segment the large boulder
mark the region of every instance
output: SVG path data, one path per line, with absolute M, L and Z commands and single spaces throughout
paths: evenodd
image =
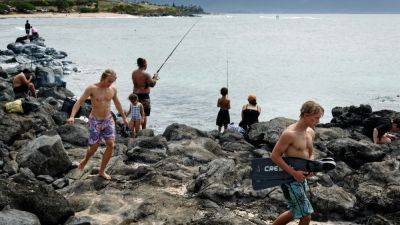
M 182 142 L 178 142 L 174 143 L 174 142 L 168 144 L 167 155 L 172 156 L 177 156 L 182 158 L 182 159 L 186 158 L 190 159 L 194 163 L 201 163 L 199 164 L 207 163 L 217 158 L 217 154 L 219 154 L 219 149 L 210 148 L 209 145 L 212 139 L 206 138 L 200 138 L 192 140 L 187 140 Z M 211 151 L 215 150 L 216 155 Z
M 37 181 L 29 179 L 26 179 L 22 176 L 18 176 L 11 180 L 0 179 L 0 208 L 3 208 L 8 205 L 13 208 L 35 214 L 39 219 L 42 225 L 46 225 L 63 224 L 74 212 L 67 200 L 61 195 L 50 188 Z
M 374 182 L 366 181 L 366 182 L 359 184 L 356 194 L 358 200 L 358 204 L 362 209 L 366 209 L 371 210 L 375 212 L 385 213 L 398 212 L 400 209 L 400 187 L 398 184 L 396 185 L 385 186 L 381 184 Z
M 31 171 L 37 175 L 49 175 L 54 176 L 60 174 L 64 172 L 70 168 L 72 164 L 69 158 L 64 149 L 60 136 L 48 136 L 44 135 L 38 138 L 37 138 L 30 142 L 24 147 L 20 150 L 17 156 L 17 161 L 20 167 L 28 167 Z
M 325 141 L 330 141 L 336 139 L 342 138 L 346 138 L 351 136 L 350 132 L 341 128 L 337 127 L 325 128 L 319 127 L 315 129 L 316 133 L 316 140 Z
M 209 163 L 205 168 L 201 168 L 201 174 L 193 181 L 188 185 L 187 189 L 189 193 L 196 194 L 196 197 L 207 198 L 213 201 L 218 202 L 224 199 L 228 199 L 234 196 L 235 192 L 234 188 L 235 186 L 235 181 L 237 180 L 236 167 L 234 160 L 228 159 L 218 158 Z
M 83 124 L 75 123 L 73 124 L 66 124 L 61 126 L 57 128 L 57 131 L 61 137 L 62 140 L 64 141 L 78 146 L 85 147 L 88 145 L 88 138 L 89 134 L 87 126 Z
M 319 186 L 312 188 L 312 196 L 311 200 L 314 207 L 315 212 L 323 215 L 320 217 L 327 218 L 333 218 L 336 216 L 342 217 L 343 215 L 348 214 L 355 207 L 356 203 L 356 197 L 353 195 L 347 192 L 342 188 L 338 186 L 334 185 L 330 187 L 325 187 L 321 185 L 317 185 Z
M 346 128 L 356 126 L 361 126 L 363 125 L 363 121 L 368 117 L 369 117 L 372 112 L 372 109 L 370 105 L 361 105 L 358 107 L 354 106 L 346 107 L 335 107 L 332 109 L 332 113 L 333 119 L 332 117 L 331 123 L 339 127 Z
M 42 97 L 46 98 L 48 97 L 52 97 L 56 99 L 60 99 L 63 100 L 67 97 L 73 97 L 74 95 L 73 93 L 64 87 L 41 87 L 43 88 L 39 88 L 38 97 Z
M 376 145 L 372 143 L 360 141 L 356 141 L 352 139 L 348 138 L 342 138 L 336 139 L 331 141 L 327 143 L 327 147 L 329 151 L 333 153 L 335 158 L 345 162 L 352 168 L 358 168 L 364 164 L 368 162 L 372 162 L 381 161 L 385 156 L 385 152 L 387 151 L 387 147 L 383 146 Z
M 381 183 L 388 184 L 395 184 L 400 185 L 400 161 L 396 159 L 387 159 L 381 162 L 375 162 L 364 164 L 360 169 L 363 174 L 364 174 L 364 178 L 367 180 L 373 180 Z
M 5 209 L 7 210 L 0 211 L 0 224 L 3 225 L 41 225 L 41 224 L 37 216 L 31 213 L 23 211 L 12 209 Z
M 183 124 L 173 123 L 166 128 L 163 134 L 164 137 L 169 141 L 177 141 L 185 139 L 194 139 L 200 137 L 208 137 L 207 133 L 199 130 L 197 129 Z
M 296 122 L 295 120 L 281 117 L 278 117 L 266 122 L 257 123 L 252 125 L 248 135 L 249 139 L 252 143 L 261 144 L 266 144 L 270 147 L 273 148 L 278 140 L 282 132 L 290 125 Z

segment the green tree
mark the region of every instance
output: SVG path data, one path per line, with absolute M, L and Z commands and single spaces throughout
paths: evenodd
M 15 3 L 15 6 L 18 12 L 27 13 L 31 12 L 35 10 L 35 6 L 29 2 L 27 1 L 19 1 Z
M 74 5 L 74 1 L 72 0 L 55 0 L 55 6 L 56 6 L 58 11 L 61 12 L 68 12 L 70 8 Z
M 5 14 L 9 13 L 9 9 L 10 10 L 8 6 L 8 5 L 1 3 L 0 4 L 0 14 Z

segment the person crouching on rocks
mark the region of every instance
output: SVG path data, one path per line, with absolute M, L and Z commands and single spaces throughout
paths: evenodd
M 143 106 L 138 100 L 138 95 L 131 93 L 128 98 L 131 104 L 130 103 L 130 108 L 127 114 L 127 115 L 131 114 L 131 119 L 129 125 L 132 134 L 133 139 L 137 133 L 140 129 L 141 124 L 143 119 L 145 115 Z
M 79 164 L 78 169 L 83 170 L 88 161 L 96 152 L 102 139 L 104 139 L 106 146 L 106 151 L 104 152 L 99 172 L 99 175 L 105 179 L 110 180 L 111 176 L 105 173 L 106 167 L 113 153 L 115 140 L 115 123 L 112 117 L 110 108 L 111 100 L 114 102 L 116 108 L 122 117 L 125 125 L 128 126 L 128 122 L 117 95 L 117 91 L 113 84 L 117 78 L 116 74 L 112 69 L 107 69 L 102 73 L 100 82 L 89 86 L 86 88 L 83 94 L 74 105 L 70 116 L 67 121 L 70 125 L 74 123 L 74 118 L 80 107 L 84 103 L 86 99 L 90 98 L 92 106 L 92 110 L 89 117 L 89 138 L 88 140 L 89 148 L 86 153 L 85 157 Z
M 15 96 L 15 98 L 20 98 L 27 97 L 28 95 L 36 97 L 36 92 L 34 84 L 31 82 L 33 78 L 33 74 L 32 71 L 26 68 L 20 74 L 16 75 L 13 79 L 13 89 Z
M 371 133 L 370 137 L 375 144 L 385 144 L 390 143 L 394 140 L 399 139 L 394 135 L 389 133 L 391 132 L 395 133 L 400 131 L 400 117 L 394 117 L 392 120 L 388 119 L 384 121 L 382 121 L 375 127 L 373 129 Z
M 309 160 L 313 160 L 313 143 L 315 136 L 314 128 L 318 123 L 324 112 L 324 109 L 318 104 L 313 101 L 307 101 L 302 106 L 300 112 L 300 117 L 299 121 L 291 125 L 283 131 L 271 154 L 272 161 L 282 169 L 294 177 L 295 181 L 281 186 L 283 194 L 287 201 L 289 210 L 279 215 L 272 225 L 284 225 L 295 219 L 300 219 L 299 225 L 308 225 L 311 220 L 311 215 L 314 211 L 308 196 L 309 194 L 309 188 L 307 184 L 306 178 L 314 174 L 305 175 L 303 171 L 297 171 L 288 165 L 282 158 L 281 156 L 302 158 Z

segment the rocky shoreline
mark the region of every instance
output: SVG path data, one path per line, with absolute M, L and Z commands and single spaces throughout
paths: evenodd
M 23 114 L 9 114 L 0 108 L 0 211 L 0 221 L 4 224 L 62 224 L 67 225 L 90 224 L 117 224 L 121 225 L 136 224 L 270 224 L 286 207 L 280 188 L 275 187 L 260 191 L 252 190 L 250 178 L 250 159 L 268 156 L 283 129 L 295 121 L 287 118 L 278 118 L 252 125 L 248 141 L 238 133 L 228 132 L 219 135 L 217 131 L 203 131 L 181 124 L 170 124 L 162 134 L 157 135 L 151 130 L 142 130 L 134 141 L 118 135 L 115 151 L 107 169 L 113 176 L 113 181 L 105 181 L 97 176 L 104 145 L 88 164 L 83 173 L 72 166 L 73 162 L 81 160 L 86 152 L 88 128 L 83 120 L 72 125 L 64 124 L 68 114 L 60 110 L 64 99 L 73 95 L 61 80 L 61 76 L 77 69 L 65 59 L 67 54 L 45 46 L 43 39 L 29 44 L 9 44 L 6 50 L 0 51 L 0 105 L 14 99 L 11 83 L 11 78 L 29 64 L 35 71 L 39 99 L 28 99 L 39 107 L 37 111 Z M 378 115 L 386 115 L 397 112 L 386 110 L 374 112 L 369 105 L 337 107 L 332 110 L 333 120 L 316 128 L 317 138 L 314 146 L 316 158 L 334 157 L 338 164 L 338 168 L 326 174 L 318 174 L 310 180 L 312 199 L 315 211 L 312 224 L 344 224 L 390 225 L 400 224 L 400 141 L 385 145 L 374 145 L 361 131 L 365 119 Z M 87 115 L 91 108 L 84 106 L 82 115 Z

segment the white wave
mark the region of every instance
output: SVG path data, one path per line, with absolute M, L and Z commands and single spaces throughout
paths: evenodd
M 21 30 L 26 30 L 22 27 L 15 27 L 15 29 L 19 30 L 23 31 Z

